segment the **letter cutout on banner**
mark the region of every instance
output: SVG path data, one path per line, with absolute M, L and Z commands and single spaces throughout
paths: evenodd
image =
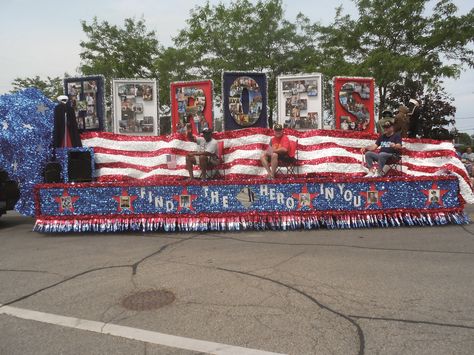
M 249 127 L 267 127 L 267 79 L 264 73 L 225 72 L 223 75 L 223 94 L 224 124 L 225 130 L 231 130 Z
M 278 118 L 278 122 L 285 127 L 300 130 L 331 128 L 330 125 L 323 126 L 322 92 L 322 74 L 316 73 L 311 74 L 304 74 L 281 76 L 277 77 Z
M 213 84 L 211 80 L 204 81 L 176 82 L 170 84 L 172 125 L 172 133 L 178 132 L 182 133 L 186 133 L 186 125 L 190 125 L 194 134 L 200 133 L 205 128 L 213 128 L 213 98 L 212 94 L 213 88 Z
M 346 77 L 335 77 L 334 81 L 335 101 L 336 129 L 357 131 L 374 132 L 375 127 L 374 104 L 374 78 Z
M 105 93 L 104 76 L 100 75 L 95 76 L 89 76 L 65 78 L 63 83 L 64 85 L 64 91 L 69 100 L 68 104 L 71 105 L 75 112 L 78 128 L 80 132 L 89 131 L 102 131 L 106 128 L 111 128 L 111 124 L 106 125 L 109 127 L 104 127 L 105 105 Z
M 241 126 L 246 127 L 251 126 L 259 119 L 262 109 L 262 95 L 259 87 L 256 81 L 247 76 L 242 76 L 235 79 L 230 88 L 229 105 L 229 110 L 235 122 Z

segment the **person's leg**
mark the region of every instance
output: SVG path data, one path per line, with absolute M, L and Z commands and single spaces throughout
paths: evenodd
M 383 169 L 386 164 L 386 162 L 389 158 L 393 156 L 393 154 L 391 153 L 382 152 L 378 154 L 378 172 L 381 177 L 383 174 Z
M 275 177 L 275 173 L 278 166 L 278 154 L 276 153 L 272 153 L 271 158 L 271 173 L 270 177 L 274 178 Z
M 194 156 L 192 156 L 186 155 L 186 167 L 188 171 L 190 179 L 194 179 L 193 170 L 193 166 L 196 162 L 196 160 Z
M 267 172 L 268 176 L 271 176 L 271 173 L 268 160 L 268 156 L 265 151 L 261 156 L 260 158 L 262 165 L 265 169 Z
M 372 151 L 367 151 L 365 154 L 365 159 L 369 170 L 371 170 L 373 167 L 373 162 L 378 160 L 378 154 Z
M 208 161 L 208 157 L 204 155 L 200 155 L 199 158 L 199 164 L 201 171 L 201 175 L 204 180 L 207 176 Z

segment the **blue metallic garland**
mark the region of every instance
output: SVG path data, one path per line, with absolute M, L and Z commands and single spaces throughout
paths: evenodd
M 19 212 L 25 215 L 33 216 L 35 211 L 33 193 L 34 185 L 43 181 L 42 173 L 45 165 L 52 153 L 51 147 L 54 117 L 53 112 L 55 104 L 45 96 L 39 89 L 29 88 L 20 92 L 12 94 L 7 94 L 0 96 L 0 167 L 8 172 L 10 179 L 14 180 L 19 184 L 20 192 L 20 199 L 15 208 Z

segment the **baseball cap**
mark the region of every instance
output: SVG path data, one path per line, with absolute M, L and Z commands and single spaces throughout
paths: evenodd
M 274 130 L 279 131 L 283 129 L 282 125 L 280 124 L 275 124 L 274 126 Z
M 202 131 L 202 133 L 212 133 L 213 132 L 211 128 L 204 128 Z

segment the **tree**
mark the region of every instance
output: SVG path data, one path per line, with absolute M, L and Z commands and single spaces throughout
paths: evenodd
M 338 8 L 334 22 L 328 26 L 319 26 L 319 39 L 323 53 L 323 65 L 325 73 L 331 75 L 374 76 L 379 93 L 380 113 L 385 109 L 387 97 L 396 84 L 401 84 L 407 79 L 419 82 L 429 88 L 442 77 L 457 77 L 464 65 L 474 67 L 474 50 L 469 45 L 474 41 L 474 9 L 465 15 L 456 16 L 457 7 L 449 0 L 441 0 L 436 3 L 430 15 L 425 15 L 429 0 L 354 0 L 358 9 L 358 19 L 353 19 L 347 15 L 342 15 L 342 7 Z
M 454 116 L 457 108 L 452 105 L 453 98 L 449 96 L 439 82 L 433 81 L 430 87 L 425 86 L 419 81 L 414 81 L 408 78 L 401 83 L 395 84 L 388 93 L 386 103 L 386 107 L 396 111 L 401 103 L 407 106 L 410 99 L 416 97 L 421 104 L 420 113 L 422 121 L 420 134 L 425 138 L 448 140 L 454 138 L 454 134 L 453 130 L 448 129 L 450 124 L 454 126 L 455 122 Z
M 46 79 L 42 79 L 38 76 L 30 78 L 15 78 L 13 82 L 12 81 L 13 90 L 11 90 L 12 93 L 17 92 L 29 87 L 34 87 L 42 91 L 46 97 L 54 101 L 55 101 L 58 96 L 63 94 L 63 82 L 62 78 L 58 77 L 49 77 L 49 75 Z M 66 73 L 65 76 L 69 76 Z
M 232 71 L 259 71 L 266 72 L 269 78 L 269 104 L 271 113 L 275 104 L 275 79 L 279 74 L 301 71 L 304 63 L 304 51 L 313 44 L 305 42 L 299 26 L 284 19 L 284 13 L 281 0 L 258 1 L 254 4 L 247 0 L 237 0 L 227 5 L 220 3 L 212 7 L 208 1 L 205 5 L 192 9 L 190 17 L 187 21 L 187 28 L 183 29 L 174 40 L 178 50 L 186 50 L 192 61 L 188 61 L 186 71 L 190 77 L 200 77 L 213 79 L 217 93 L 221 91 L 221 70 Z
M 113 78 L 157 78 L 157 73 L 153 64 L 160 54 L 160 48 L 154 31 L 148 31 L 144 19 L 137 20 L 129 18 L 124 20 L 124 27 L 120 28 L 105 21 L 99 23 L 98 19 L 95 16 L 91 24 L 81 21 L 82 28 L 87 37 L 87 41 L 81 41 L 80 45 L 82 48 L 80 55 L 81 60 L 80 71 L 85 75 L 101 74 L 105 76 L 107 84 Z
M 465 146 L 471 146 L 473 141 L 471 136 L 468 135 L 470 134 L 464 133 L 459 133 L 457 139 L 458 144 Z
M 155 60 L 154 67 L 154 71 L 159 73 L 159 84 L 160 88 L 159 93 L 159 100 L 161 105 L 170 105 L 170 83 L 176 81 L 182 81 L 195 79 L 198 77 L 190 74 L 187 69 L 192 65 L 193 61 L 186 49 L 179 49 L 171 47 L 168 47 L 161 52 L 159 57 Z

